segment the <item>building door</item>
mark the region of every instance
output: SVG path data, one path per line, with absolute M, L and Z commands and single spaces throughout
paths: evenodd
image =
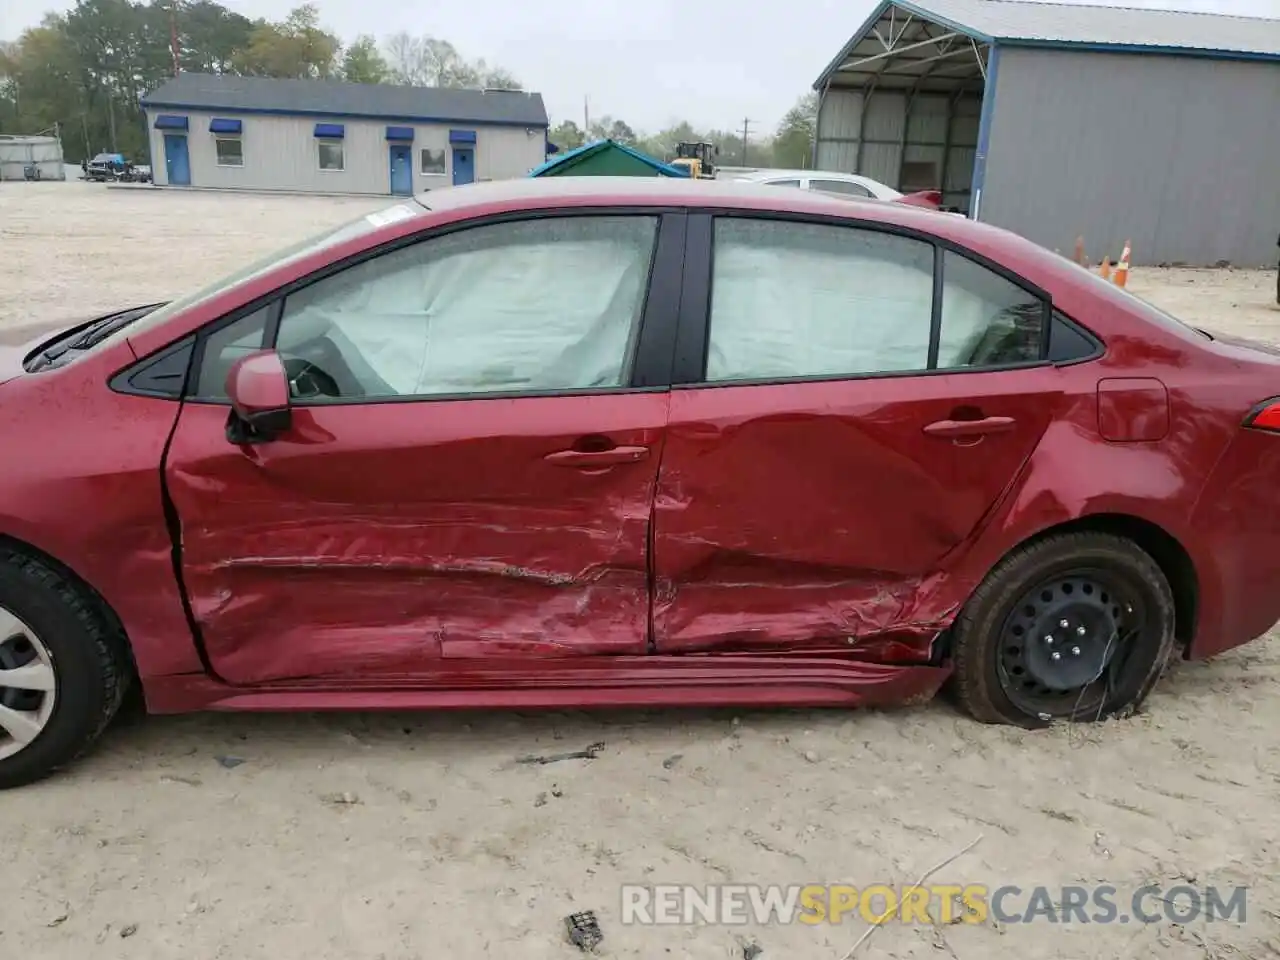
M 392 195 L 405 196 L 412 195 L 413 187 L 411 148 L 405 144 L 390 144 L 389 149 L 390 175 L 390 187 Z
M 187 139 L 186 135 L 164 134 L 165 159 L 168 185 L 190 185 L 191 181 Z
M 474 148 L 468 147 L 453 146 L 452 151 L 453 167 L 452 184 L 458 185 L 473 183 L 475 178 L 474 167 Z

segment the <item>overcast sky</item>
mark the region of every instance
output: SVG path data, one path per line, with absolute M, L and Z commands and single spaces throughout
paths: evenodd
M 876 5 L 874 0 L 596 0 L 560 3 L 531 0 L 464 0 L 450 3 L 406 4 L 398 0 L 317 0 L 323 22 L 347 41 L 362 31 L 384 36 L 402 30 L 449 39 L 468 57 L 483 57 L 512 71 L 528 89 L 543 93 L 554 123 L 563 118 L 582 119 L 584 95 L 590 98 L 592 115 L 612 114 L 639 129 L 654 131 L 681 117 L 699 126 L 738 129 L 749 116 L 753 132 L 771 130 L 796 98 L 804 92 Z M 1280 17 L 1280 0 L 1125 0 L 1117 5 Z M 48 11 L 69 9 L 75 0 L 0 0 L 0 39 L 12 39 Z M 281 18 L 302 0 L 222 0 L 224 5 L 249 17 Z

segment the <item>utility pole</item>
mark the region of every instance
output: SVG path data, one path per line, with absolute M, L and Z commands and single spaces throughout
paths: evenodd
M 583 114 L 584 124 L 583 128 L 584 142 L 589 142 L 590 138 L 589 132 L 590 128 L 589 109 L 588 96 L 584 94 Z
M 742 167 L 748 166 L 747 154 L 748 148 L 748 142 L 749 126 L 752 121 L 748 118 L 744 118 L 742 132 Z
M 106 91 L 108 111 L 109 127 L 109 133 L 112 152 L 117 154 L 118 150 L 115 112 L 114 109 L 114 99 L 111 89 L 108 87 Z

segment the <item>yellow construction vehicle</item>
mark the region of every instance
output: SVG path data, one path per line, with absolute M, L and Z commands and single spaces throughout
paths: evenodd
M 687 169 L 691 178 L 702 179 L 715 179 L 716 170 L 713 158 L 718 156 L 718 147 L 709 142 L 679 142 L 676 148 L 676 157 L 671 161 L 671 165 Z

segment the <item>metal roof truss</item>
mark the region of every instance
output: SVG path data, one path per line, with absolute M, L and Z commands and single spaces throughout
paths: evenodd
M 953 92 L 971 86 L 980 91 L 985 79 L 989 46 L 970 36 L 889 4 L 874 25 L 842 55 L 842 61 L 827 81 L 830 88 L 900 90 L 913 94 L 924 92 Z

